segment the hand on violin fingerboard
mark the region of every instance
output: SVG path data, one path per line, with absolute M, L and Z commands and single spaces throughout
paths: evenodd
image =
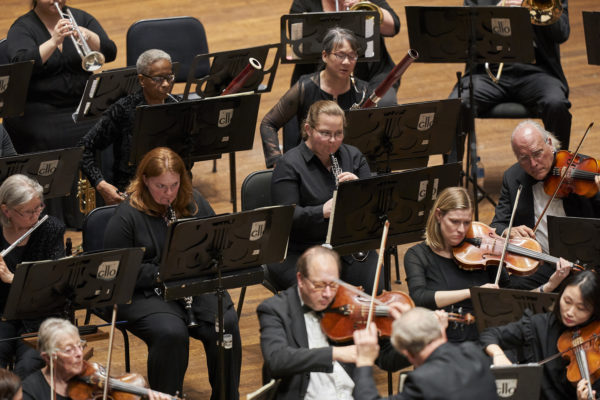
M 587 400 L 589 399 L 588 395 L 588 391 L 587 380 L 583 379 L 581 379 L 577 384 L 577 400 Z M 596 400 L 596 392 L 594 389 L 592 392 L 592 398 Z
M 395 321 L 397 319 L 401 316 L 401 314 L 411 309 L 411 305 L 401 302 L 393 302 L 388 305 L 388 309 L 389 313 Z
M 548 282 L 544 285 L 543 290 L 545 292 L 551 292 L 556 289 L 563 280 L 570 274 L 571 270 L 572 263 L 560 257 L 556 265 L 556 269 L 553 273 L 548 280 Z
M 527 226 L 525 225 L 522 225 L 518 226 L 513 226 L 511 230 L 511 238 L 520 237 L 528 237 L 534 239 L 535 239 L 535 234 L 533 230 Z M 507 228 L 502 234 L 503 237 L 505 237 L 507 232 Z
M 379 350 L 377 328 L 373 322 L 368 329 L 356 330 L 353 335 L 356 349 L 356 367 L 369 366 L 373 366 L 379 354 Z
M 151 400 L 171 400 L 174 398 L 173 397 L 164 393 L 156 392 L 150 389 L 148 389 L 148 399 Z
M 444 331 L 447 329 L 448 325 L 448 314 L 446 311 L 442 310 L 435 310 L 435 314 L 440 324 L 441 329 Z

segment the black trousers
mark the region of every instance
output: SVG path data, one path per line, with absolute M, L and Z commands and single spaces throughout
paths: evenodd
M 528 65 L 524 71 L 516 64 L 503 73 L 497 85 L 485 74 L 474 73 L 473 78 L 473 95 L 475 106 L 475 115 L 482 115 L 498 103 L 511 101 L 520 103 L 536 113 L 542 120 L 546 129 L 552 133 L 560 140 L 562 149 L 568 149 L 570 137 L 572 116 L 569 111 L 571 104 L 568 99 L 566 90 L 560 80 L 541 69 L 535 72 L 531 69 L 535 67 Z M 469 75 L 462 77 L 461 83 L 463 87 L 462 98 L 463 104 L 469 105 Z M 458 98 L 458 88 L 455 87 L 449 98 Z
M 32 373 L 42 368 L 45 364 L 38 351 L 29 346 L 22 339 L 0 342 L 0 367 L 5 368 L 13 362 L 13 355 L 15 358 L 14 371 L 22 380 Z M 0 321 L 0 338 L 3 339 L 17 337 L 26 332 L 20 320 L 13 320 L 11 321 Z
M 155 313 L 143 317 L 132 323 L 125 325 L 127 329 L 146 343 L 148 347 L 148 358 L 147 362 L 148 378 L 150 386 L 154 390 L 173 395 L 177 392 L 182 393 L 183 383 L 189 360 L 189 336 L 202 341 L 205 349 L 209 379 L 212 389 L 211 400 L 218 400 L 220 395 L 220 378 L 218 366 L 218 348 L 217 344 L 218 334 L 215 328 L 215 323 L 198 320 L 198 327 L 188 328 L 187 323 L 179 316 L 168 313 Z M 225 399 L 239 400 L 238 386 L 241 369 L 241 341 L 238 324 L 237 314 L 232 307 L 224 311 L 225 332 L 233 334 L 233 348 L 224 350 L 225 388 Z M 119 311 L 119 318 L 128 318 Z

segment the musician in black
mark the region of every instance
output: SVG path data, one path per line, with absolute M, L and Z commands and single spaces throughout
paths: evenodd
M 275 106 L 266 114 L 261 123 L 260 128 L 266 164 L 269 168 L 274 166 L 282 154 L 277 134 L 278 130 L 294 117 L 297 117 L 299 130 L 292 134 L 286 132 L 283 136 L 283 152 L 287 151 L 298 145 L 301 141 L 299 134 L 302 130 L 303 122 L 306 117 L 309 107 L 318 100 L 332 100 L 338 103 L 342 109 L 348 109 L 353 105 L 368 97 L 367 83 L 359 79 L 351 79 L 358 57 L 359 45 L 353 33 L 345 29 L 339 28 L 333 28 L 328 32 L 323 41 L 322 60 L 324 68 L 317 72 L 304 76 L 288 90 Z
M 295 265 L 297 260 L 306 249 L 314 245 L 324 243 L 332 210 L 332 197 L 336 184 L 336 178 L 340 182 L 370 177 L 370 170 L 365 158 L 356 147 L 343 144 L 345 120 L 345 113 L 334 101 L 321 100 L 313 104 L 308 111 L 304 125 L 304 139 L 298 146 L 284 154 L 279 160 L 275 168 L 272 179 L 272 198 L 274 204 L 296 204 L 286 260 L 280 264 L 269 265 L 269 272 L 277 288 L 281 290 L 294 285 L 296 281 Z M 342 257 L 342 280 L 365 287 L 372 287 L 375 275 L 376 257 L 375 251 L 359 257 L 355 255 Z M 334 155 L 341 172 L 336 171 L 329 154 Z
M 100 119 L 78 144 L 84 147 L 81 166 L 83 172 L 103 198 L 106 204 L 116 204 L 123 200 L 122 194 L 133 177 L 135 172 L 135 165 L 130 163 L 130 155 L 133 137 L 133 128 L 135 121 L 135 108 L 141 105 L 158 104 L 175 101 L 168 97 L 172 89 L 175 77 L 172 70 L 171 56 L 162 50 L 150 49 L 142 53 L 137 59 L 136 66 L 139 83 L 142 89 L 120 99 L 106 110 Z M 114 159 L 111 182 L 107 181 L 96 158 L 96 153 L 109 147 L 112 144 L 112 152 Z
M 44 209 L 43 196 L 43 188 L 34 180 L 24 175 L 16 174 L 8 177 L 0 187 L 0 222 L 2 226 L 1 248 L 6 249 L 37 223 L 41 213 Z M 65 254 L 63 237 L 65 229 L 64 223 L 51 216 L 10 252 L 0 259 L 0 309 L 4 309 L 17 264 L 26 261 L 33 261 L 63 258 Z M 21 340 L 0 342 L 0 366 L 4 368 L 11 364 L 14 355 L 15 359 L 14 370 L 22 379 L 43 366 L 43 362 L 39 355 L 36 351 Z M 39 319 L 33 320 L 20 320 L 0 321 L 0 338 L 13 338 L 25 333 L 37 331 L 40 323 Z
M 159 264 L 166 238 L 168 224 L 172 218 L 197 217 L 206 217 L 214 215 L 211 205 L 197 192 L 193 190 L 191 179 L 180 156 L 168 148 L 158 147 L 147 153 L 138 166 L 135 177 L 127 189 L 128 198 L 120 204 L 107 226 L 104 241 L 105 248 L 145 247 L 144 257 L 131 304 L 119 304 L 118 319 L 127 321 L 126 327 L 148 345 L 148 379 L 152 389 L 173 395 L 178 391 L 181 393 L 189 356 L 189 335 L 202 341 L 205 349 L 210 382 L 212 387 L 212 400 L 219 399 L 218 343 L 218 334 L 215 324 L 217 317 L 217 295 L 213 293 L 193 297 L 192 312 L 199 326 L 188 327 L 188 315 L 181 301 L 164 301 L 155 290 Z M 239 332 L 237 315 L 230 297 L 226 292 L 224 300 L 225 334 L 232 334 L 232 347 L 225 350 L 226 399 L 239 399 L 238 389 L 241 366 L 241 340 Z

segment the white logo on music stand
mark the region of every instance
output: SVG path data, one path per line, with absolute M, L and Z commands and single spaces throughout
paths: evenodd
M 231 123 L 234 110 L 232 109 L 223 109 L 225 110 L 220 110 L 218 120 L 218 127 L 220 128 L 227 127 Z
M 517 388 L 517 379 L 497 379 L 496 382 L 497 389 L 497 393 L 500 398 L 509 398 L 513 396 Z
M 3 76 L 1 77 L 0 78 L 0 94 L 4 93 L 7 90 L 9 82 L 10 76 Z
M 434 120 L 435 114 L 434 112 L 430 113 L 426 113 L 420 114 L 417 129 L 420 131 L 425 131 L 431 128 L 433 124 Z
M 510 37 L 512 34 L 511 26 L 509 18 L 491 18 L 491 27 L 493 33 L 505 37 Z
M 38 171 L 38 175 L 41 176 L 51 176 L 55 172 L 59 162 L 59 160 L 53 160 L 49 161 L 45 161 L 41 162 Z
M 119 261 L 117 260 L 115 261 L 106 261 L 101 263 L 98 268 L 96 278 L 102 280 L 109 281 L 115 279 L 117 275 L 119 267 Z
M 258 222 L 253 222 L 252 225 L 249 240 L 251 241 L 255 241 L 260 239 L 263 235 L 266 225 L 266 221 L 256 221 Z

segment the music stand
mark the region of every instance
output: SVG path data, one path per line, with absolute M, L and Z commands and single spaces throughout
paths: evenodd
M 127 304 L 131 299 L 143 254 L 141 247 L 104 251 L 64 258 L 58 260 L 27 262 L 17 265 L 13 281 L 10 288 L 3 316 L 8 320 L 15 319 L 32 318 L 59 313 L 66 317 L 71 317 L 74 311 L 83 308 L 102 307 L 118 304 Z
M 385 259 L 385 284 L 387 290 L 391 290 L 391 274 L 390 249 L 400 244 L 415 242 L 422 239 L 429 212 L 439 192 L 445 188 L 458 185 L 461 166 L 459 162 L 445 165 L 380 175 L 374 177 L 340 183 L 334 195 L 326 242 L 342 255 L 359 251 L 370 250 L 379 248 L 383 226 L 386 219 L 390 222 Z
M 188 99 L 193 85 L 196 85 L 194 92 L 201 98 L 219 96 L 227 86 L 248 64 L 249 58 L 254 58 L 260 62 L 263 67 L 262 71 L 255 71 L 242 87 L 241 92 L 247 92 L 262 93 L 271 91 L 280 57 L 280 43 L 206 54 L 197 55 L 192 62 L 183 96 L 184 101 Z M 210 69 L 208 74 L 200 78 L 195 78 L 194 73 L 197 64 L 209 64 Z M 262 84 L 267 76 L 266 84 Z
M 81 147 L 53 150 L 6 157 L 0 158 L 0 183 L 4 181 L 8 176 L 15 174 L 24 174 L 36 180 L 42 186 L 45 199 L 65 196 L 69 195 L 72 188 L 72 184 L 76 176 L 83 150 L 82 146 Z
M 513 400 L 525 400 L 538 399 L 540 394 L 543 370 L 543 366 L 536 363 L 531 364 L 502 366 L 497 366 L 493 365 L 490 367 L 495 379 L 499 398 Z
M 595 65 L 600 65 L 600 11 L 582 11 L 584 32 L 585 36 L 588 64 Z
M 275 206 L 208 218 L 180 220 L 170 225 L 159 268 L 159 274 L 164 300 L 170 300 L 216 291 L 218 298 L 219 343 L 223 343 L 224 326 L 223 317 L 223 296 L 226 288 L 242 287 L 260 283 L 264 280 L 264 271 L 260 265 L 282 261 L 285 257 L 292 223 L 294 206 Z M 219 369 L 221 373 L 221 392 L 224 397 L 224 374 L 223 345 L 219 349 Z
M 79 104 L 73 116 L 73 118 L 76 123 L 87 120 L 99 118 L 105 110 L 117 100 L 140 89 L 136 67 L 125 67 L 106 71 L 91 75 L 88 79 L 85 89 Z
M 25 61 L 22 62 L 0 65 L 0 118 L 12 117 L 22 115 L 24 111 L 30 79 L 33 67 L 34 61 Z
M 529 309 L 534 313 L 542 313 L 550 311 L 555 302 L 558 298 L 558 294 L 552 293 L 543 293 L 512 289 L 499 289 L 476 287 L 471 287 L 470 292 L 478 331 L 480 332 L 489 327 L 504 325 L 517 321 L 521 318 L 525 310 Z
M 477 64 L 486 62 L 499 63 L 529 63 L 534 60 L 533 35 L 528 9 L 521 7 L 434 7 L 406 6 L 406 13 L 410 47 L 417 50 L 420 56 L 417 62 L 443 63 L 466 63 L 466 70 L 473 72 Z M 462 127 L 463 135 L 457 135 L 456 146 L 459 160 L 462 160 L 464 152 L 464 137 L 467 136 L 469 144 L 474 142 L 474 123 L 475 117 L 472 73 L 469 73 L 468 97 L 470 106 L 467 127 Z M 475 204 L 475 219 L 478 219 L 478 191 L 492 204 L 496 205 L 495 201 L 477 184 L 475 168 L 469 168 L 474 165 L 475 149 L 468 145 L 467 153 L 466 175 L 473 185 Z
M 379 61 L 380 51 L 380 31 L 379 14 L 374 11 L 344 11 L 342 12 L 325 12 L 290 14 L 281 16 L 280 34 L 282 50 L 281 63 L 318 63 L 321 59 L 323 38 L 331 28 L 340 27 L 348 29 L 354 33 L 358 41 L 360 49 L 358 62 L 367 61 Z
M 346 112 L 347 124 L 344 141 L 359 148 L 367 160 L 372 170 L 384 172 L 410 168 L 422 168 L 427 166 L 430 154 L 444 154 L 450 152 L 454 138 L 449 132 L 455 132 L 460 108 L 460 99 L 450 99 L 401 105 L 389 107 L 350 110 Z
M 548 228 L 548 242 L 551 255 L 557 257 L 561 257 L 581 265 L 588 267 L 598 267 L 600 256 L 600 243 L 597 241 L 600 236 L 600 219 L 593 218 L 565 217 L 547 216 Z
M 233 205 L 233 212 L 237 211 L 236 174 L 235 152 L 252 149 L 261 94 L 244 93 L 224 96 L 157 105 L 143 105 L 137 107 L 133 135 L 133 143 L 129 161 L 136 165 L 150 149 L 162 146 L 169 147 L 180 155 L 189 166 L 195 161 L 218 158 L 222 153 L 229 153 L 231 201 Z

